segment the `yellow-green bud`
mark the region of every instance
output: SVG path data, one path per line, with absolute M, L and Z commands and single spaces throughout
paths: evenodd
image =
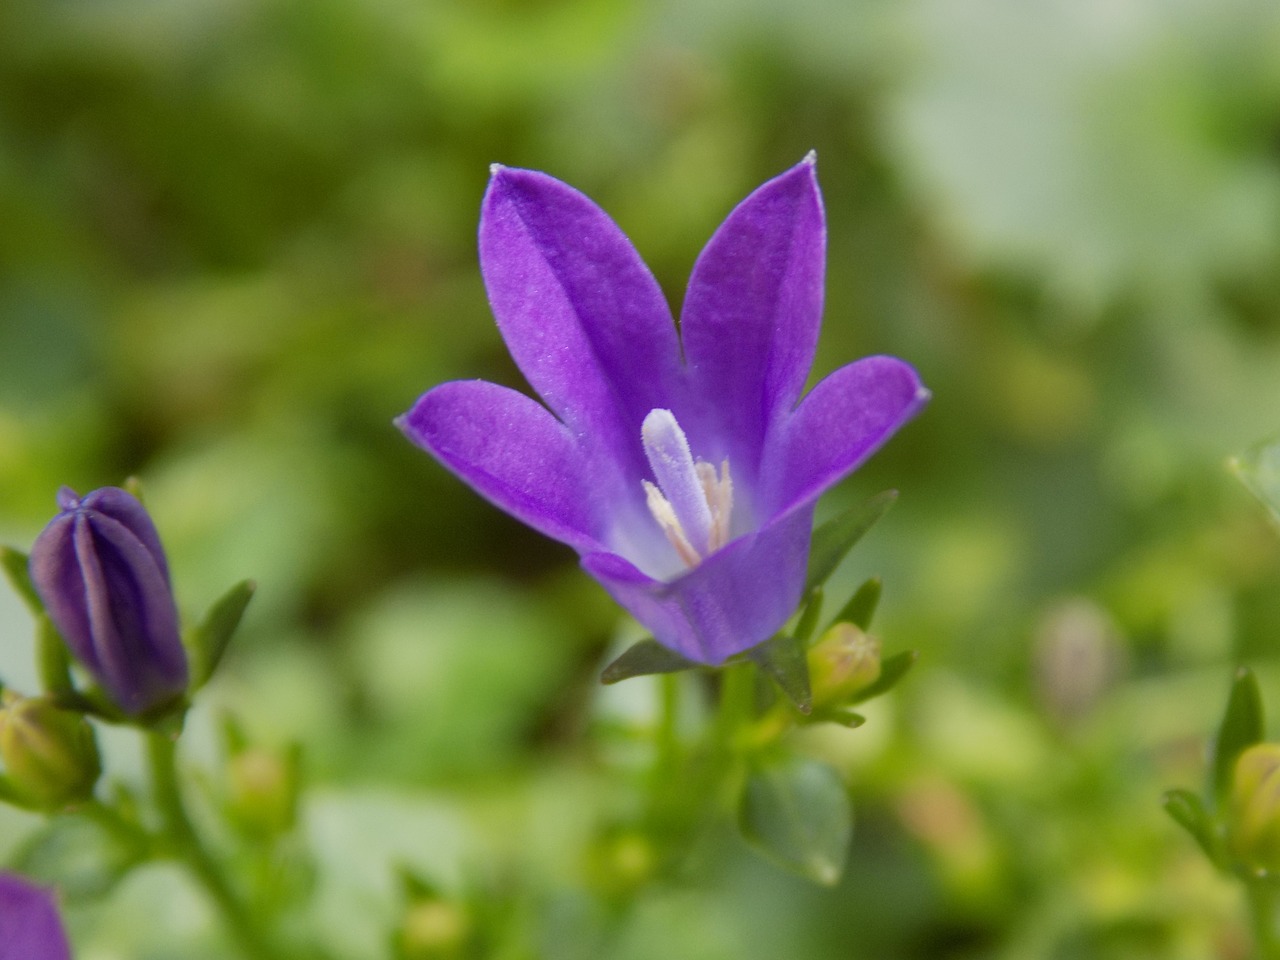
M 1236 762 L 1231 790 L 1229 832 L 1232 851 L 1246 866 L 1255 871 L 1280 872 L 1280 744 L 1260 742 L 1242 751 Z
M 881 644 L 878 638 L 867 634 L 852 623 L 840 622 L 833 625 L 808 652 L 808 662 L 813 699 L 815 708 L 838 706 L 877 680 L 881 670 Z
M 34 809 L 55 810 L 89 797 L 102 770 L 94 730 L 80 714 L 60 709 L 46 698 L 27 698 L 6 690 L 0 700 L 0 754 L 8 780 L 21 803 Z
M 248 832 L 266 836 L 278 835 L 291 829 L 296 820 L 299 779 L 296 758 L 283 757 L 265 748 L 250 747 L 231 757 L 228 763 L 229 796 L 228 807 L 230 813 Z
M 471 922 L 467 913 L 456 904 L 444 900 L 430 899 L 411 904 L 406 913 L 399 935 L 401 956 L 408 960 L 447 960 L 461 956 L 471 934 Z
M 651 839 L 644 834 L 630 829 L 610 829 L 597 836 L 587 849 L 585 868 L 588 882 L 597 893 L 606 898 L 623 898 L 632 896 L 636 890 L 651 880 L 659 867 L 659 856 Z

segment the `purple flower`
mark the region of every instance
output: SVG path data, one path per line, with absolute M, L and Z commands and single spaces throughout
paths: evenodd
M 70 948 L 60 920 L 52 893 L 10 873 L 0 873 L 0 960 L 71 960 Z
M 110 487 L 99 489 L 82 498 L 65 486 L 57 495 L 61 511 L 35 540 L 30 559 L 30 575 L 51 619 L 74 654 L 125 713 L 136 716 L 177 697 L 187 687 L 188 671 L 165 555 L 154 525 L 142 504 L 125 490 Z
M 495 166 L 483 205 L 479 239 L 481 267 L 497 324 L 515 361 L 546 406 L 508 388 L 481 381 L 448 382 L 427 392 L 397 423 L 406 435 L 503 510 L 580 552 L 582 566 L 665 645 L 690 659 L 712 665 L 771 637 L 795 611 L 803 592 L 814 505 L 820 494 L 862 463 L 929 398 L 912 367 L 891 357 L 869 357 L 835 371 L 800 400 L 815 350 L 822 309 L 825 250 L 823 209 L 812 156 L 753 192 L 733 211 L 700 255 L 686 293 L 679 333 L 658 285 L 621 230 L 587 197 L 543 173 Z

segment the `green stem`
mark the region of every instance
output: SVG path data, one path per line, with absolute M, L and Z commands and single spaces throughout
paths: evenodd
M 155 839 L 144 827 L 132 820 L 128 819 L 113 807 L 103 803 L 96 798 L 92 798 L 77 811 L 97 823 L 123 843 L 140 859 L 147 857 L 155 846 Z
M 661 697 L 658 725 L 656 733 L 654 774 L 656 778 L 661 781 L 673 775 L 677 769 L 679 761 L 678 717 L 680 705 L 680 677 L 678 673 L 662 674 L 659 679 Z
M 1280 918 L 1280 886 L 1265 880 L 1245 881 L 1257 950 L 1258 960 L 1280 960 L 1280 931 L 1277 926 L 1277 922 Z
M 744 728 L 751 718 L 754 705 L 756 677 L 756 669 L 753 664 L 743 663 L 726 668 L 722 674 L 719 709 L 713 733 L 716 738 L 716 748 L 728 757 L 734 757 L 741 749 Z
M 163 819 L 163 834 L 172 855 L 186 866 L 218 907 L 243 954 L 252 960 L 276 960 L 281 956 L 248 907 L 235 892 L 217 862 L 209 852 L 194 828 L 183 800 L 176 765 L 176 740 L 160 732 L 149 731 L 145 734 L 156 802 Z

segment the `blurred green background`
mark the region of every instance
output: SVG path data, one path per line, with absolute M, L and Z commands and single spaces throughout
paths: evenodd
M 1163 788 L 1199 783 L 1204 742 L 1221 709 L 1233 664 L 1253 664 L 1280 711 L 1280 541 L 1224 461 L 1280 429 L 1280 9 L 1267 0 L 635 0 L 8 0 L 0 5 L 0 539 L 24 548 L 53 513 L 59 484 L 85 491 L 138 474 L 170 552 L 182 608 L 194 617 L 234 580 L 254 576 L 261 590 L 207 712 L 231 708 L 260 740 L 302 739 L 316 795 L 306 823 L 321 867 L 317 920 L 352 958 L 381 956 L 399 907 L 387 862 L 409 861 L 447 886 L 492 870 L 522 892 L 524 956 L 550 958 L 1229 958 L 1249 955 L 1235 894 L 1158 808 Z M 845 882 L 821 891 L 755 860 L 727 830 L 695 851 L 686 881 L 648 887 L 606 952 L 591 936 L 599 876 L 583 863 L 616 809 L 627 753 L 652 711 L 652 687 L 640 679 L 601 694 L 594 678 L 620 636 L 637 636 L 564 549 L 506 519 L 403 440 L 390 424 L 429 385 L 459 377 L 521 384 L 489 316 L 474 251 L 478 208 L 491 162 L 542 169 L 583 189 L 618 220 L 677 306 L 696 253 L 737 199 L 816 148 L 830 231 L 826 318 L 814 379 L 860 354 L 893 353 L 915 362 L 935 397 L 929 409 L 823 505 L 829 511 L 893 486 L 903 497 L 837 576 L 845 588 L 876 572 L 887 584 L 877 628 L 888 651 L 919 649 L 920 667 L 860 729 L 806 732 L 803 748 L 844 770 L 859 817 Z M 219 956 L 197 895 L 153 870 L 71 913 L 83 957 Z M 0 672 L 14 686 L 33 685 L 28 618 L 8 592 L 0 596 Z M 35 820 L 0 813 L 0 855 L 16 847 Z

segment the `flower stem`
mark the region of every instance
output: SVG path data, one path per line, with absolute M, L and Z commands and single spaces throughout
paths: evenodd
M 656 739 L 656 759 L 654 767 L 655 775 L 660 779 L 670 777 L 677 768 L 679 761 L 678 717 L 680 705 L 680 676 L 674 673 L 660 675 L 660 707 Z
M 1256 944 L 1257 957 L 1261 960 L 1280 960 L 1280 930 L 1277 925 L 1280 915 L 1280 886 L 1267 880 L 1246 881 L 1246 888 Z
M 156 803 L 163 819 L 163 834 L 171 855 L 184 864 L 217 906 L 244 956 L 253 960 L 277 960 L 281 956 L 248 907 L 233 889 L 216 860 L 209 852 L 192 823 L 183 800 L 176 765 L 176 740 L 161 732 L 148 731 L 145 735 Z

